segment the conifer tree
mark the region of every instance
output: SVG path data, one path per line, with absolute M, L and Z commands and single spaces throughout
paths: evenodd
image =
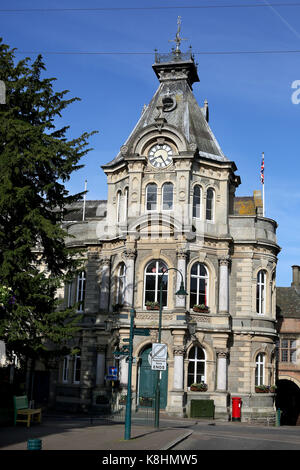
M 61 116 L 64 109 L 79 98 L 66 99 L 67 90 L 59 92 L 54 91 L 54 78 L 44 78 L 46 67 L 40 54 L 33 62 L 29 57 L 16 62 L 15 51 L 0 40 L 0 80 L 4 82 L 6 91 L 5 104 L 0 104 L 0 288 L 11 289 L 12 294 L 8 302 L 0 308 L 0 339 L 4 341 L 8 354 L 12 351 L 21 358 L 40 358 L 49 354 L 49 343 L 59 349 L 66 345 L 68 339 L 75 333 L 78 318 L 75 310 L 59 307 L 56 295 L 58 287 L 62 285 L 66 275 L 73 275 L 78 268 L 78 259 L 71 250 L 66 247 L 65 240 L 66 233 L 62 225 L 62 221 L 69 205 L 82 199 L 83 192 L 71 196 L 65 186 L 72 173 L 82 167 L 79 160 L 89 151 L 88 140 L 93 133 L 84 133 L 77 138 L 69 140 L 66 135 L 69 127 L 57 128 L 55 122 Z

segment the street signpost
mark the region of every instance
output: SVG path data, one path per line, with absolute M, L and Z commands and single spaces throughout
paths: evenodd
M 151 365 L 151 369 L 154 370 L 160 371 L 162 370 L 166 370 L 167 366 L 167 345 L 165 344 L 157 343 L 153 343 L 152 346 L 152 353 L 151 357 L 152 357 Z

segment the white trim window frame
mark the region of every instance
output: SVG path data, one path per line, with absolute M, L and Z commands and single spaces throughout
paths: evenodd
M 81 356 L 80 354 L 76 354 L 74 357 L 74 361 L 73 376 L 73 383 L 76 384 L 80 384 L 81 365 Z
M 77 287 L 76 300 L 78 307 L 78 312 L 83 313 L 84 311 L 85 292 L 86 288 L 86 273 L 87 272 L 83 271 L 78 275 L 77 280 Z
M 163 184 L 162 189 L 162 211 L 171 211 L 173 210 L 174 200 L 174 187 L 173 183 L 169 182 L 167 182 Z
M 256 313 L 259 315 L 265 315 L 266 309 L 266 271 L 262 270 L 260 270 L 257 275 L 256 292 Z
M 203 263 L 197 262 L 191 266 L 190 283 L 190 308 L 193 308 L 194 305 L 204 304 L 205 306 L 209 306 L 209 276 L 207 268 Z M 196 265 L 197 272 L 193 275 L 193 269 Z M 196 283 L 196 291 L 194 289 L 193 283 Z M 195 302 L 191 299 L 196 295 Z M 205 274 L 203 273 L 203 269 L 205 270 Z M 204 284 L 204 292 L 203 289 L 203 282 Z M 203 297 L 205 298 L 200 298 Z
M 255 386 L 266 385 L 264 384 L 265 364 L 265 354 L 263 353 L 258 353 L 256 357 L 255 377 Z
M 117 193 L 117 202 L 116 213 L 116 217 L 117 225 L 120 221 L 121 217 L 121 190 L 118 190 Z
M 208 188 L 206 192 L 206 200 L 205 215 L 206 221 L 213 223 L 214 222 L 215 214 L 215 192 L 213 188 Z M 211 195 L 211 197 L 208 196 Z
M 62 378 L 62 383 L 68 383 L 69 381 L 69 374 L 70 356 L 68 355 L 66 356 L 65 356 L 63 361 Z
M 201 205 L 202 199 L 202 187 L 198 184 L 196 184 L 193 189 L 193 203 L 192 210 L 193 212 L 192 217 L 197 219 L 201 220 L 201 215 L 202 203 Z
M 71 308 L 74 304 L 74 300 L 73 296 L 74 292 L 73 293 L 74 285 L 74 281 L 68 281 L 67 284 L 67 308 Z
M 160 284 L 159 280 L 163 274 L 163 269 L 167 269 L 167 265 L 163 261 L 159 260 L 151 260 L 147 265 L 145 269 L 144 278 L 144 308 L 146 308 L 146 301 L 156 302 L 160 302 Z M 163 293 L 163 307 L 165 308 L 167 307 L 168 287 L 168 271 L 164 275 L 164 282 L 165 288 L 162 289 Z
M 125 222 L 128 218 L 128 207 L 129 193 L 129 189 L 127 186 L 124 191 L 124 212 L 123 217 Z
M 188 357 L 188 374 L 187 381 L 188 391 L 193 383 L 206 383 L 206 353 L 204 349 L 198 345 L 194 345 L 190 351 Z M 194 356 L 190 358 L 190 354 L 194 351 Z M 193 368 L 192 373 L 190 372 Z
M 122 305 L 124 304 L 125 298 L 126 278 L 126 267 L 125 263 L 121 263 L 119 266 L 117 274 L 117 288 L 116 303 Z
M 145 208 L 147 212 L 156 211 L 157 211 L 158 203 L 158 191 L 157 184 L 155 183 L 148 183 L 146 187 L 146 201 Z

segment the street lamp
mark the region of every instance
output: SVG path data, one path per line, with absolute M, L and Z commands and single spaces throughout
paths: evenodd
M 184 282 L 182 273 L 176 268 L 168 268 L 163 271 L 163 273 L 161 278 L 160 291 L 159 316 L 158 340 L 159 344 L 161 341 L 161 336 L 162 314 L 162 291 L 164 276 L 169 270 L 174 270 L 180 273 L 181 277 L 181 282 L 179 290 L 174 294 L 179 296 L 188 295 L 184 287 Z M 160 377 L 161 371 L 157 370 L 156 380 L 156 384 L 155 407 L 155 427 L 159 429 L 159 423 L 160 401 Z

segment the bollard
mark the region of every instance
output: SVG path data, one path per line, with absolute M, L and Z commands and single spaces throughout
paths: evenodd
M 27 442 L 27 450 L 41 450 L 42 448 L 42 440 L 40 439 L 29 439 Z
M 282 410 L 278 409 L 276 411 L 276 427 L 280 426 L 281 415 L 281 411 Z

